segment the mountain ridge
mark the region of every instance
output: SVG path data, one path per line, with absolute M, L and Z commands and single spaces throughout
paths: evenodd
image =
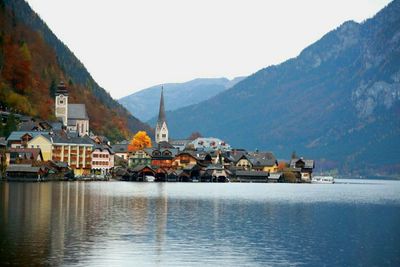
M 144 121 L 147 121 L 157 116 L 159 99 L 160 95 L 160 90 L 163 85 L 166 102 L 166 106 L 167 110 L 173 110 L 193 104 L 198 103 L 230 88 L 237 83 L 241 81 L 244 77 L 237 77 L 230 80 L 226 78 L 222 77 L 220 78 L 199 78 L 181 83 L 169 83 L 161 84 L 146 88 L 122 98 L 118 100 L 124 107 L 128 109 L 131 113 Z
M 59 81 L 64 80 L 70 90 L 71 101 L 86 104 L 91 122 L 91 127 L 99 134 L 104 134 L 113 140 L 121 140 L 127 138 L 134 132 L 140 130 L 152 131 L 150 127 L 133 116 L 121 105 L 110 96 L 103 88 L 99 86 L 81 62 L 65 44 L 51 31 L 46 24 L 31 8 L 24 0 L 1 0 L 0 4 L 2 8 L 2 44 L 2 60 L 1 66 L 12 66 L 13 70 L 1 73 L 2 89 L 0 96 L 0 101 L 3 105 L 20 110 L 27 115 L 36 116 L 46 119 L 53 119 L 54 109 L 54 88 Z M 25 61 L 21 59 L 22 55 L 12 56 L 22 48 L 27 56 Z M 17 89 L 12 81 L 18 79 L 25 83 Z M 25 73 L 18 73 L 17 68 L 22 69 Z M 30 108 L 24 108 L 21 103 L 25 103 Z M 14 101 L 11 96 L 20 100 Z M 45 108 L 42 103 L 46 103 Z
M 321 159 L 330 159 L 335 160 L 339 169 L 346 170 L 382 164 L 399 164 L 400 160 L 395 151 L 400 149 L 400 144 L 396 137 L 400 135 L 399 111 L 400 43 L 400 1 L 394 1 L 373 17 L 360 24 L 353 21 L 348 21 L 326 34 L 321 39 L 307 47 L 296 57 L 276 65 L 264 68 L 251 75 L 230 89 L 196 105 L 189 106 L 167 114 L 171 136 L 178 132 L 182 138 L 194 131 L 199 131 L 204 135 L 218 136 L 235 146 L 251 149 L 266 149 L 275 151 L 280 158 L 288 157 L 293 149 L 306 156 Z

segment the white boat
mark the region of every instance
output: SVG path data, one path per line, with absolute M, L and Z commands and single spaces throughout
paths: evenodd
M 335 183 L 334 178 L 331 176 L 313 176 L 311 182 L 311 183 L 320 184 L 331 184 Z
M 150 182 L 154 182 L 155 181 L 155 177 L 153 176 L 148 175 L 146 176 L 145 177 L 145 181 Z

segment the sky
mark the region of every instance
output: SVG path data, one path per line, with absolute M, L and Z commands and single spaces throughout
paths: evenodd
M 361 22 L 371 17 L 390 2 L 389 0 L 211 0 L 141 0 L 26 0 L 47 24 L 54 33 L 64 42 L 86 67 L 98 84 L 117 99 L 153 85 L 174 82 L 185 82 L 196 78 L 217 77 L 231 78 L 249 75 L 265 67 L 282 62 L 299 54 L 303 49 L 348 20 Z

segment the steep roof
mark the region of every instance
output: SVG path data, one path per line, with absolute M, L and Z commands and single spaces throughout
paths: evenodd
M 114 152 L 119 153 L 124 153 L 128 152 L 128 143 L 121 143 L 113 145 L 112 144 L 112 148 Z
M 33 138 L 39 135 L 48 135 L 51 133 L 47 131 L 13 131 L 9 136 L 7 139 L 7 141 L 20 141 L 22 136 L 26 134 L 29 134 Z
M 163 86 L 161 89 L 161 96 L 160 101 L 159 112 L 157 124 L 158 125 L 161 127 L 161 126 L 165 121 L 166 123 L 166 119 L 164 103 Z
M 314 167 L 314 160 L 310 160 L 301 158 L 300 159 L 296 158 L 295 159 L 291 159 L 290 163 L 290 167 L 295 168 L 296 168 L 297 163 L 300 161 L 304 162 L 304 168 L 306 168 L 313 169 Z
M 85 104 L 68 104 L 68 120 L 79 119 L 85 120 L 89 119 L 86 110 L 86 108 Z
M 68 91 L 63 81 L 61 81 L 59 85 L 57 87 L 56 91 L 56 95 L 62 94 L 64 95 L 68 95 Z
M 76 136 L 70 136 L 72 135 L 64 136 L 57 135 L 53 136 L 53 143 L 56 144 L 69 144 L 88 145 L 93 145 L 93 141 L 87 136 L 80 137 Z

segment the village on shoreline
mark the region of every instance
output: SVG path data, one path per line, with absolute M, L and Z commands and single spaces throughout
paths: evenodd
M 264 151 L 247 151 L 243 149 L 232 148 L 229 144 L 217 138 L 203 137 L 198 133 L 193 133 L 190 138 L 181 140 L 170 140 L 165 112 L 163 88 L 161 92 L 158 121 L 155 130 L 155 142 L 143 131 L 139 131 L 132 139 L 113 144 L 104 136 L 94 135 L 90 130 L 89 118 L 84 104 L 69 104 L 68 89 L 62 81 L 57 88 L 55 96 L 55 117 L 60 121 L 52 122 L 36 119 L 7 111 L 1 111 L 1 127 L 9 130 L 8 136 L 0 138 L 0 176 L 2 180 L 13 181 L 88 180 L 116 180 L 146 182 L 267 182 L 310 183 L 315 165 L 314 160 L 301 158 L 293 154 L 290 161 L 278 161 L 272 152 Z

